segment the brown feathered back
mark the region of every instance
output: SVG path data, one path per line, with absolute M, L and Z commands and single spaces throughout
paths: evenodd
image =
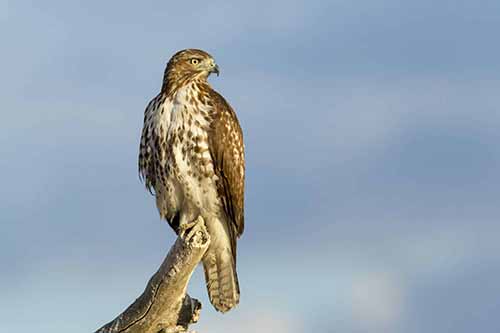
M 236 239 L 244 232 L 244 194 L 245 172 L 244 147 L 242 130 L 233 110 L 223 97 L 214 90 L 210 90 L 210 99 L 213 101 L 215 114 L 210 128 L 209 143 L 209 147 L 215 166 L 215 172 L 218 177 L 217 188 L 219 195 L 222 199 L 225 211 L 233 224 L 232 228 L 234 233 L 231 238 L 234 256 L 236 253 Z

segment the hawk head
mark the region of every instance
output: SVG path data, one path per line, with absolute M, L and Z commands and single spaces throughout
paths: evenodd
M 182 79 L 186 78 L 193 79 L 200 78 L 206 80 L 211 73 L 215 73 L 219 76 L 219 69 L 212 56 L 203 50 L 195 49 L 185 49 L 174 54 L 168 63 L 165 73 L 167 78 L 169 76 L 176 79 Z

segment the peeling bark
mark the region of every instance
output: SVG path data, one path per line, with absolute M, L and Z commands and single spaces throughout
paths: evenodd
M 125 311 L 112 321 L 100 328 L 94 333 L 166 333 L 186 331 L 189 324 L 197 322 L 201 308 L 200 302 L 186 294 L 187 285 L 194 270 L 202 258 L 210 243 L 210 237 L 200 216 L 191 230 L 186 234 L 179 236 L 156 273 L 150 279 L 142 295 L 133 302 Z

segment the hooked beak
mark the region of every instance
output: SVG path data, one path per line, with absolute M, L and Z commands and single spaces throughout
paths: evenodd
M 210 73 L 215 73 L 218 77 L 220 73 L 219 68 L 217 64 L 214 64 L 214 65 L 210 71 Z

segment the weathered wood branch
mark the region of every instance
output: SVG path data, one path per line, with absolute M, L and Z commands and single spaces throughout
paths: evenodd
M 142 295 L 121 314 L 116 318 L 94 333 L 146 333 L 175 332 L 186 331 L 189 324 L 197 322 L 201 308 L 200 302 L 186 294 L 187 285 L 193 272 L 209 245 L 210 239 L 202 218 L 198 217 L 195 225 L 187 234 L 179 236 L 158 270 L 149 281 Z

